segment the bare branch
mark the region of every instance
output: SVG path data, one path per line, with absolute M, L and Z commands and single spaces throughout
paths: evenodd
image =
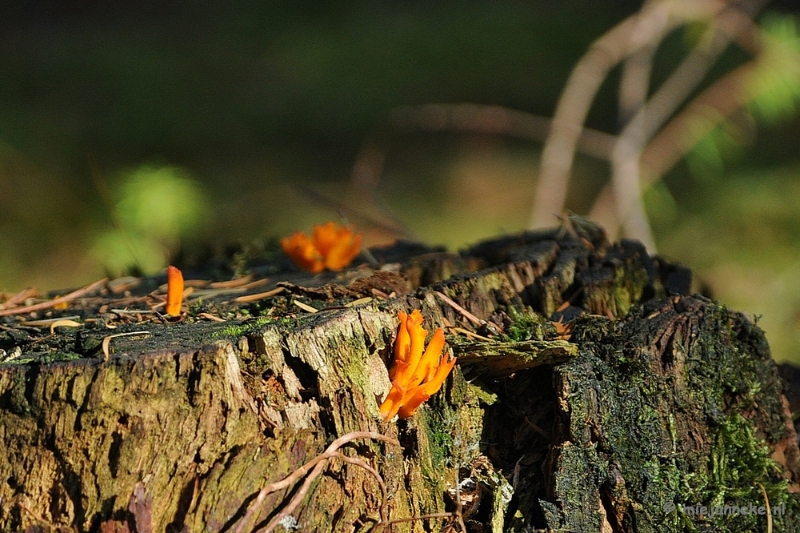
M 663 174 L 641 176 L 640 162 L 647 143 L 673 114 L 686 98 L 702 81 L 714 63 L 734 38 L 752 44 L 758 30 L 747 14 L 735 9 L 730 8 L 720 13 L 701 41 L 631 120 L 619 136 L 612 155 L 612 183 L 602 190 L 589 216 L 602 223 L 613 238 L 621 224 L 625 227 L 627 235 L 639 239 L 654 252 L 655 248 L 642 199 L 642 180 L 653 182 Z M 751 6 L 752 10 L 760 9 L 764 3 L 760 0 Z M 682 143 L 666 144 L 673 150 Z M 616 217 L 612 208 L 616 204 Z M 703 109 L 694 107 L 694 112 Z
M 595 41 L 573 70 L 558 102 L 551 130 L 543 152 L 541 170 L 530 224 L 532 228 L 548 225 L 553 215 L 563 211 L 567 190 L 567 185 L 576 147 L 576 141 L 597 91 L 610 70 L 617 64 L 641 48 L 661 41 L 666 34 L 679 25 L 691 20 L 711 18 L 724 7 L 725 3 L 713 0 L 701 1 L 675 0 L 647 3 L 639 13 L 628 18 Z
M 642 158 L 644 179 L 651 183 L 659 179 L 684 157 L 694 146 L 695 142 L 685 142 L 688 132 L 695 141 L 707 134 L 747 104 L 749 100 L 745 85 L 747 80 L 757 68 L 757 61 L 753 60 L 728 73 L 701 93 L 652 140 L 644 150 Z

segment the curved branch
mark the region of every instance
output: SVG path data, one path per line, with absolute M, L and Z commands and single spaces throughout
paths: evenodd
M 597 91 L 610 70 L 621 61 L 643 47 L 650 46 L 659 41 L 674 28 L 691 20 L 707 19 L 716 15 L 727 4 L 713 0 L 695 2 L 676 0 L 672 1 L 647 3 L 641 11 L 625 20 L 595 41 L 573 70 L 557 105 L 550 134 L 543 152 L 541 170 L 530 225 L 532 229 L 550 224 L 553 213 L 560 213 L 564 207 L 570 170 L 573 162 L 577 139 Z
M 273 492 L 287 488 L 299 481 L 311 471 L 298 492 L 289 503 L 270 523 L 263 531 L 272 531 L 282 519 L 291 514 L 305 496 L 314 480 L 321 474 L 330 459 L 336 457 L 345 458 L 337 451 L 343 446 L 355 439 L 369 439 L 378 440 L 399 446 L 399 442 L 397 440 L 378 433 L 365 431 L 348 433 L 336 439 L 328 446 L 324 452 L 318 455 L 294 471 L 290 475 L 279 481 L 271 483 L 262 488 L 253 502 L 249 507 L 235 529 L 235 533 L 242 533 L 247 524 L 261 507 L 267 495 Z M 368 468 L 369 473 L 377 473 L 372 469 Z M 354 461 L 347 461 L 353 463 L 358 463 Z
M 690 93 L 699 85 L 715 61 L 731 41 L 735 40 L 752 51 L 759 50 L 759 30 L 747 13 L 731 8 L 722 12 L 704 38 L 634 117 L 620 135 L 612 157 L 612 181 L 599 194 L 589 216 L 603 224 L 612 237 L 622 225 L 628 235 L 650 245 L 651 250 L 655 250 L 642 199 L 642 183 L 651 184 L 659 179 L 690 150 L 694 143 L 683 142 L 691 125 L 694 139 L 698 138 L 696 130 L 698 116 L 709 116 L 702 129 L 706 133 L 743 105 L 735 95 L 741 94 L 740 80 L 750 74 L 750 63 L 737 69 L 719 80 L 693 100 L 685 110 L 658 132 Z M 749 7 L 754 14 L 765 4 L 764 0 L 759 0 Z

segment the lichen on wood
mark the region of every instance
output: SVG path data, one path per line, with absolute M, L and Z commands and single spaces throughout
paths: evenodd
M 638 242 L 608 243 L 597 227 L 580 224 L 568 228 L 502 237 L 454 254 L 405 244 L 373 253 L 379 261 L 398 264 L 391 273 L 362 266 L 317 278 L 294 278 L 268 301 L 250 309 L 264 314 L 246 321 L 146 324 L 150 337 L 118 337 L 103 361 L 103 338 L 129 329 L 86 328 L 53 335 L 51 348 L 12 326 L 0 333 L 0 348 L 24 347 L 24 360 L 0 368 L 0 531 L 132 531 L 147 522 L 153 531 L 235 531 L 263 487 L 286 478 L 349 432 L 374 432 L 398 441 L 400 446 L 377 440 L 352 441 L 339 451 L 355 461 L 329 460 L 290 519 L 303 531 L 438 531 L 463 521 L 470 532 L 553 530 L 574 532 L 727 531 L 766 531 L 765 516 L 696 516 L 690 506 L 763 502 L 784 512 L 773 517 L 774 531 L 800 530 L 796 487 L 800 473 L 796 436 L 781 395 L 781 384 L 762 332 L 744 316 L 698 296 L 688 296 L 685 270 L 649 256 Z M 428 331 L 442 326 L 459 363 L 442 390 L 408 420 L 383 422 L 377 409 L 389 388 L 388 369 L 400 310 L 421 309 Z M 298 488 L 267 493 L 248 528 L 262 528 L 276 518 Z M 571 322 L 567 340 L 550 322 L 555 315 Z M 385 503 L 376 477 L 356 461 L 375 469 L 389 493 Z M 292 302 L 299 301 L 317 312 L 306 312 Z
M 578 345 L 565 340 L 534 340 L 510 342 L 487 340 L 473 340 L 454 337 L 450 341 L 461 365 L 479 375 L 489 379 L 497 379 L 507 377 L 517 372 L 543 365 L 551 365 L 564 362 L 578 355 Z

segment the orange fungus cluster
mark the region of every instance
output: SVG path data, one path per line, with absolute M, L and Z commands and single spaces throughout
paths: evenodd
M 355 233 L 352 227 L 339 226 L 334 222 L 329 222 L 323 225 L 315 225 L 311 239 L 302 232 L 298 232 L 281 240 L 283 250 L 298 266 L 313 273 L 319 273 L 326 269 L 336 271 L 347 267 L 359 253 L 363 235 Z
M 395 363 L 389 373 L 392 386 L 386 398 L 380 407 L 380 413 L 387 422 L 397 414 L 402 418 L 406 418 L 414 414 L 417 408 L 439 389 L 455 364 L 456 358 L 441 357 L 445 341 L 442 328 L 436 330 L 423 354 L 424 343 L 428 332 L 422 326 L 422 314 L 416 309 L 409 315 L 402 311 L 399 312 L 400 325 L 394 347 Z
M 184 282 L 182 272 L 176 267 L 170 265 L 167 269 L 168 287 L 167 291 L 166 314 L 172 316 L 180 316 L 184 289 Z

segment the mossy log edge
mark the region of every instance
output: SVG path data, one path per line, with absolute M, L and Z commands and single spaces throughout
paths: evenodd
M 0 366 L 0 531 L 231 531 L 263 485 L 283 478 L 323 450 L 335 438 L 352 431 L 375 431 L 399 440 L 401 447 L 370 441 L 355 442 L 346 453 L 363 458 L 378 470 L 388 489 L 387 513 L 392 520 L 454 509 L 453 487 L 460 483 L 467 526 L 477 531 L 621 531 L 634 533 L 661 530 L 687 531 L 713 525 L 721 531 L 766 530 L 766 516 L 700 517 L 664 505 L 710 504 L 728 496 L 752 504 L 760 486 L 784 514 L 774 516 L 775 531 L 799 531 L 798 504 L 793 492 L 800 471 L 795 433 L 781 395 L 781 384 L 762 332 L 742 315 L 698 297 L 668 296 L 642 249 L 623 243 L 619 259 L 609 260 L 613 250 L 578 242 L 535 241 L 508 245 L 517 252 L 476 273 L 458 275 L 408 296 L 267 323 L 229 338 L 220 327 L 201 324 L 153 327 L 153 339 L 119 339 L 109 362 L 91 358 L 47 365 Z M 377 408 L 389 385 L 387 367 L 400 309 L 421 308 L 428 328 L 447 323 L 467 326 L 460 315 L 434 295 L 435 288 L 485 321 L 498 312 L 527 305 L 548 316 L 568 297 L 592 313 L 574 320 L 568 360 L 467 382 L 458 367 L 443 391 L 408 421 L 383 423 Z M 381 492 L 375 479 L 361 467 L 332 460 L 292 519 L 305 531 L 377 531 Z M 256 525 L 262 528 L 293 493 L 282 491 L 268 495 Z M 389 531 L 441 530 L 446 518 L 386 525 Z

